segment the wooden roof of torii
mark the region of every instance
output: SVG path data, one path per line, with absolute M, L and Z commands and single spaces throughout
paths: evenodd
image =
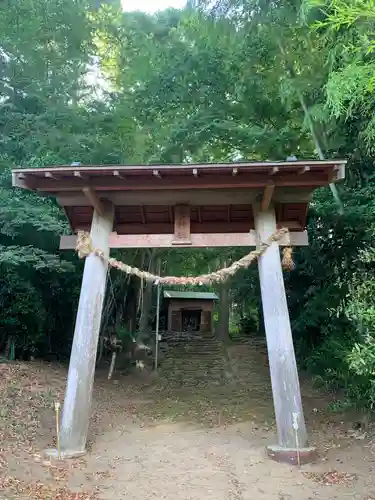
M 65 210 L 73 232 L 89 229 L 94 208 L 100 212 L 103 201 L 111 201 L 115 207 L 114 231 L 118 235 L 171 235 L 174 231 L 176 205 L 190 205 L 191 234 L 243 234 L 254 229 L 252 203 L 259 199 L 264 208 L 272 201 L 275 206 L 278 225 L 287 227 L 292 231 L 304 231 L 308 204 L 315 189 L 345 178 L 345 160 L 318 161 L 301 161 L 221 163 L 169 165 L 114 165 L 110 166 L 86 165 L 55 166 L 40 168 L 20 168 L 12 170 L 13 186 L 28 189 L 44 195 L 52 195 Z M 112 246 L 136 246 L 136 237 L 131 240 L 112 242 Z M 147 240 L 138 238 L 139 246 L 153 246 L 152 238 Z M 171 246 L 166 241 L 155 246 Z M 203 237 L 202 243 L 192 246 L 207 246 Z M 70 242 L 65 248 L 71 248 Z

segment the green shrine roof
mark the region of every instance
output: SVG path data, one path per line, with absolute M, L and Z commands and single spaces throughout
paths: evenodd
M 202 300 L 218 300 L 218 296 L 214 293 L 210 292 L 195 292 L 189 291 L 185 292 L 181 291 L 169 291 L 165 290 L 163 294 L 164 298 L 171 299 L 186 299 L 193 300 L 191 299 Z

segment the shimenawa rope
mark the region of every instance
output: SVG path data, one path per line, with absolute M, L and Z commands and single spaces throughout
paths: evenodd
M 113 258 L 107 258 L 108 265 L 125 273 L 136 276 L 141 279 L 147 281 L 151 281 L 155 283 L 174 285 L 210 285 L 214 283 L 223 282 L 235 274 L 238 270 L 248 268 L 253 261 L 257 259 L 270 247 L 272 243 L 280 240 L 289 231 L 285 228 L 282 228 L 271 235 L 266 242 L 261 243 L 257 249 L 251 252 L 229 266 L 210 273 L 201 275 L 196 277 L 184 277 L 168 276 L 162 277 L 130 266 Z M 91 238 L 89 233 L 84 231 L 78 231 L 76 250 L 80 259 L 93 254 L 97 256 L 105 261 L 105 256 L 103 251 L 93 247 Z M 286 247 L 283 252 L 283 257 L 282 264 L 285 269 L 289 270 L 293 269 L 294 265 L 292 258 L 292 251 L 291 247 Z

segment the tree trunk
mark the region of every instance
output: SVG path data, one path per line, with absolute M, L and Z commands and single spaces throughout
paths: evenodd
M 140 338 L 143 339 L 147 336 L 148 331 L 152 305 L 152 293 L 153 283 L 148 281 L 143 289 L 142 286 L 143 284 L 141 282 L 141 291 L 140 289 L 141 297 L 141 314 L 139 326 L 139 330 Z M 155 251 L 154 249 L 150 252 L 149 259 L 148 271 L 153 273 L 155 270 Z
M 134 334 L 136 329 L 137 317 L 137 304 L 139 292 L 139 287 L 140 283 L 138 278 L 133 278 L 132 281 L 134 286 L 132 291 L 131 296 L 127 303 L 125 315 L 128 319 L 127 323 L 127 327 L 130 332 Z
M 229 337 L 229 327 L 230 307 L 229 300 L 230 280 L 228 279 L 224 282 L 219 284 L 219 288 L 218 292 L 219 298 L 219 307 L 218 330 L 218 334 L 221 339 L 225 342 Z M 219 262 L 219 267 L 226 267 L 228 263 L 224 260 Z
M 225 342 L 229 337 L 229 321 L 230 311 L 229 296 L 230 284 L 228 280 L 220 284 L 219 291 L 219 314 L 218 329 L 219 337 Z

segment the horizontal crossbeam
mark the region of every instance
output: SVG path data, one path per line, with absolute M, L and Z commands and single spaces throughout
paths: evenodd
M 252 247 L 257 245 L 257 239 L 256 232 L 252 230 L 248 233 L 232 233 L 228 234 L 214 233 L 191 233 L 190 242 L 176 242 L 174 234 L 123 234 L 119 235 L 115 232 L 111 233 L 109 241 L 109 247 L 113 249 L 130 248 L 166 248 L 181 247 L 196 248 L 219 247 Z M 290 232 L 279 241 L 280 246 L 308 246 L 308 238 L 307 231 Z M 60 250 L 71 250 L 76 248 L 77 237 L 75 235 L 67 236 L 65 235 L 60 238 Z

